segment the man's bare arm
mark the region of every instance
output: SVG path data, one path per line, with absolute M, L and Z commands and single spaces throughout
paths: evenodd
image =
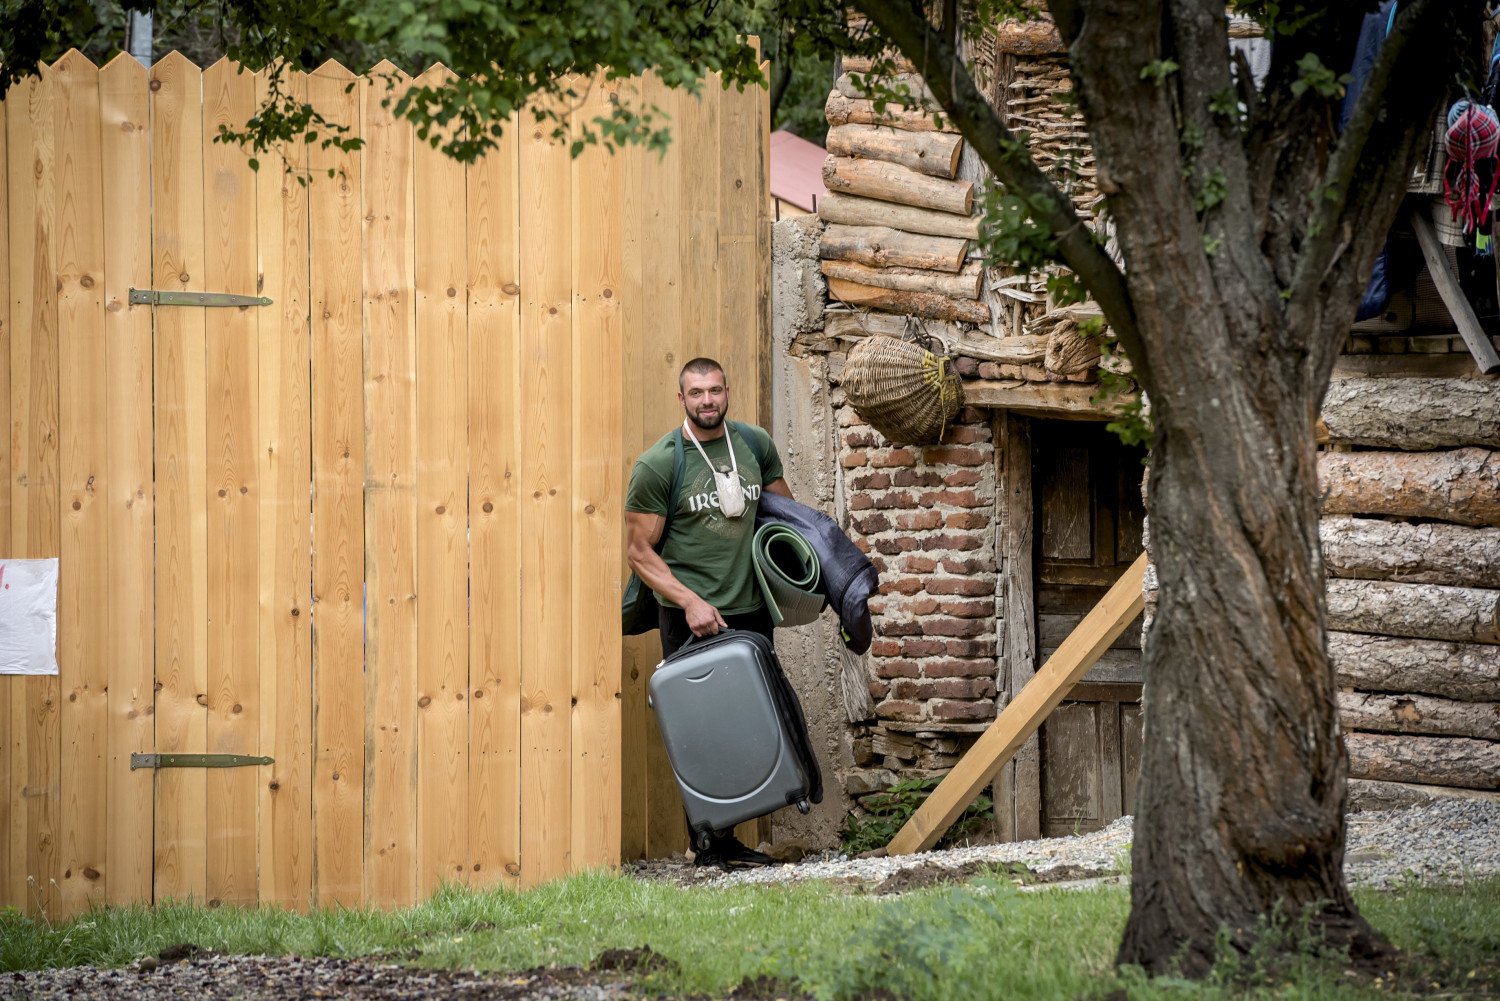
M 627 543 L 627 558 L 631 568 L 647 586 L 683 609 L 689 627 L 696 636 L 714 635 L 727 626 L 719 611 L 678 580 L 654 548 L 661 536 L 666 519 L 659 515 L 626 511 Z
M 781 495 L 789 499 L 794 499 L 794 498 L 789 486 L 784 478 L 778 477 L 778 478 L 764 485 L 764 490 Z

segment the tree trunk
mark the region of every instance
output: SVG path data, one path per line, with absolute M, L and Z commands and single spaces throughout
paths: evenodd
M 1341 720 L 1346 730 L 1385 733 L 1467 737 L 1495 741 L 1500 739 L 1500 702 L 1465 702 L 1418 695 L 1402 695 L 1349 692 L 1340 692 L 1338 696 Z
M 1439 523 L 1408 523 L 1342 516 L 1323 517 L 1319 530 L 1325 559 L 1330 576 L 1500 589 L 1500 528 L 1479 528 Z
M 966 216 L 971 213 L 973 202 L 973 182 L 968 180 L 948 180 L 927 176 L 898 165 L 879 161 L 828 156 L 823 169 L 824 182 L 829 191 L 863 196 Z
M 821 270 L 826 276 L 878 287 L 902 291 L 930 293 L 957 299 L 978 300 L 983 276 L 979 263 L 970 265 L 957 275 L 914 268 L 876 268 L 854 262 L 826 260 L 821 263 Z
M 1359 580 L 1329 579 L 1327 583 L 1327 600 L 1330 626 L 1335 629 L 1392 636 L 1491 644 L 1500 644 L 1500 591 L 1483 589 Z
M 863 285 L 837 278 L 830 278 L 828 282 L 829 297 L 847 304 L 926 318 L 974 323 L 987 323 L 990 318 L 989 307 L 981 302 L 954 298 L 932 293 L 899 290 Z
M 826 145 L 827 151 L 837 156 L 879 160 L 898 164 L 920 173 L 945 179 L 955 178 L 963 146 L 962 138 L 956 134 L 932 132 L 908 132 L 887 127 L 848 124 L 829 128 Z
M 837 90 L 833 90 L 825 103 L 825 113 L 830 126 L 849 124 L 883 125 L 910 131 L 937 131 L 957 133 L 957 128 L 944 117 L 940 126 L 937 120 L 941 114 L 933 110 L 888 103 L 883 110 L 877 112 L 873 100 L 849 98 Z
M 1345 736 L 1350 758 L 1350 775 L 1359 778 L 1491 790 L 1500 789 L 1500 744 L 1489 741 L 1459 738 L 1352 733 Z
M 1330 441 L 1412 451 L 1469 445 L 1500 448 L 1500 381 L 1469 379 L 1390 378 L 1350 378 L 1333 380 L 1323 402 L 1322 415 Z
M 1335 631 L 1329 633 L 1329 646 L 1339 685 L 1369 691 L 1420 693 L 1447 698 L 1471 701 L 1500 701 L 1500 646 L 1370 635 Z
M 1319 455 L 1319 479 L 1327 494 L 1323 509 L 1330 514 L 1377 514 L 1438 519 L 1470 525 L 1500 525 L 1500 453 L 1473 447 L 1441 452 L 1326 452 Z
M 825 260 L 848 260 L 874 267 L 904 267 L 958 274 L 964 266 L 968 247 L 967 241 L 949 238 L 920 236 L 882 227 L 830 225 L 823 231 L 819 247 L 820 257 Z
M 826 195 L 819 203 L 818 214 L 825 222 L 861 226 L 881 226 L 918 234 L 974 240 L 979 236 L 979 216 L 967 217 L 872 199 L 834 193 Z

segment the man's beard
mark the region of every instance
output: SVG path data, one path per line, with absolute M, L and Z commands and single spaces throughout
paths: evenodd
M 700 418 L 697 412 L 688 411 L 687 415 L 690 421 L 701 430 L 709 431 L 719 428 L 725 417 L 725 411 L 720 409 L 710 418 Z

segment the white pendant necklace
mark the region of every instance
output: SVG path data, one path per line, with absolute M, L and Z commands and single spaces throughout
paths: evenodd
M 692 430 L 689 422 L 685 419 L 683 425 L 684 433 L 694 445 L 713 475 L 716 487 L 718 507 L 727 518 L 736 518 L 742 515 L 747 507 L 743 487 L 738 472 L 736 456 L 732 441 L 729 437 L 729 429 L 725 427 L 725 438 L 730 460 L 730 468 L 726 470 L 716 468 Z

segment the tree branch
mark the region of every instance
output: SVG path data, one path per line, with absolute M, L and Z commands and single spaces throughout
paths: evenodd
M 902 0 L 856 0 L 855 5 L 913 62 L 926 59 L 924 79 L 943 110 L 957 126 L 997 180 L 1026 201 L 1034 220 L 1054 237 L 1058 259 L 1076 274 L 1098 303 L 1130 359 L 1137 379 L 1150 388 L 1150 360 L 1139 330 L 1125 276 L 1105 252 L 1069 200 L 1035 164 L 1022 142 L 1005 127 L 992 105 L 983 97 L 955 50 L 910 3 Z

